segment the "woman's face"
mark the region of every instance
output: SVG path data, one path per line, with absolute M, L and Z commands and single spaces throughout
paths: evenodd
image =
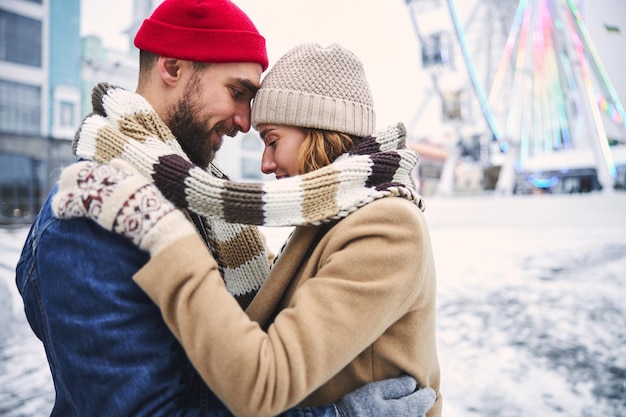
M 261 171 L 266 174 L 275 174 L 276 178 L 280 179 L 298 175 L 299 171 L 298 167 L 299 163 L 299 150 L 306 138 L 306 132 L 304 129 L 292 126 L 269 124 L 261 124 L 256 127 L 265 145 L 261 165 Z

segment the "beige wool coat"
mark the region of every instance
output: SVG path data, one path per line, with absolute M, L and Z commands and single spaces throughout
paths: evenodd
M 440 374 L 436 346 L 435 321 L 436 279 L 432 248 L 424 215 L 415 205 L 402 198 L 391 197 L 377 200 L 361 208 L 333 225 L 297 227 L 251 305 L 245 313 L 226 289 L 216 263 L 199 236 L 190 236 L 179 240 L 159 253 L 135 275 L 135 280 L 159 306 L 168 325 L 185 348 L 191 360 L 208 385 L 236 416 L 273 416 L 293 406 L 314 406 L 332 403 L 366 383 L 407 374 L 414 376 L 420 386 L 429 386 L 437 392 L 437 404 L 428 412 L 429 417 L 441 416 Z

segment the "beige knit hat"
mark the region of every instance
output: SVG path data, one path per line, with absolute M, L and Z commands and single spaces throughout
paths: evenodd
M 324 48 L 317 44 L 303 44 L 290 50 L 277 61 L 266 75 L 252 104 L 252 126 L 269 123 L 323 129 L 365 137 L 373 133 L 375 129 L 375 116 L 372 97 L 362 63 L 352 52 L 336 44 Z

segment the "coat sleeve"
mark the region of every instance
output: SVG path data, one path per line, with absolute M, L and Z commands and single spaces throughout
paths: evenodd
M 341 370 L 370 345 L 391 325 L 402 317 L 414 302 L 422 284 L 424 252 L 430 250 L 424 221 L 417 208 L 400 199 L 388 198 L 370 204 L 338 223 L 324 238 L 316 250 L 320 251 L 317 273 L 298 288 L 286 308 L 281 311 L 266 332 L 257 323 L 250 320 L 224 286 L 215 261 L 197 235 L 183 238 L 161 252 L 135 275 L 135 280 L 159 306 L 168 325 L 185 348 L 190 358 L 209 386 L 234 414 L 240 416 L 273 416 L 297 404 Z

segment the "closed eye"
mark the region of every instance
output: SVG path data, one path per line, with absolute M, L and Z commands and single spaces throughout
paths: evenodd
M 235 100 L 246 101 L 250 101 L 255 95 L 259 87 L 250 81 L 250 80 L 242 78 L 230 78 L 228 84 L 232 92 L 233 97 Z
M 243 98 L 245 94 L 244 92 L 236 88 L 231 88 L 233 98 L 238 101 L 239 100 L 243 99 Z

